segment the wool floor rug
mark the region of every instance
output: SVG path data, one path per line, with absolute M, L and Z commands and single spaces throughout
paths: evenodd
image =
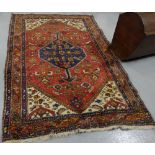
M 8 44 L 8 50 L 5 73 L 5 102 L 3 118 L 3 141 L 10 142 L 29 142 L 38 139 L 44 139 L 76 133 L 103 130 L 109 130 L 117 128 L 127 129 L 134 128 L 148 128 L 153 126 L 153 120 L 150 114 L 147 110 L 135 89 L 129 80 L 127 75 L 121 66 L 119 61 L 108 48 L 108 42 L 103 34 L 95 22 L 92 16 L 80 15 L 32 15 L 12 14 Z

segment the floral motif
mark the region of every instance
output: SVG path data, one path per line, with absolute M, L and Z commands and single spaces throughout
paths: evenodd
M 47 117 L 52 117 L 62 115 L 69 114 L 73 114 L 77 113 L 67 108 L 50 98 L 42 93 L 38 90 L 33 87 L 31 87 L 27 89 L 28 95 L 28 104 L 27 102 L 28 108 L 28 113 L 27 115 L 28 119 L 39 119 Z
M 68 25 L 76 28 L 80 30 L 81 31 L 86 31 L 86 28 L 82 20 L 80 19 L 55 19 L 55 21 L 61 22 Z
M 117 109 L 118 110 L 124 109 L 128 109 L 129 108 L 125 100 L 122 96 L 116 85 L 114 81 L 108 81 L 99 94 L 96 98 L 84 112 L 87 113 L 85 112 L 90 112 L 101 111 Z
M 26 30 L 32 30 L 36 28 L 49 21 L 51 20 L 49 19 L 26 19 L 25 21 L 26 25 L 24 26 L 26 26 Z

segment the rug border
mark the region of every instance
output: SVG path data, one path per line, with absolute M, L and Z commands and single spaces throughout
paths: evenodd
M 141 129 L 146 130 L 151 129 L 155 129 L 155 125 L 150 125 L 138 126 L 132 125 L 134 126 L 130 125 L 119 125 L 121 126 L 115 125 L 117 126 L 111 126 L 103 128 L 98 128 L 82 129 L 78 129 L 64 132 L 53 134 L 52 132 L 49 134 L 42 136 L 35 137 L 31 138 L 16 140 L 7 140 L 2 143 L 31 143 L 36 142 L 40 140 L 42 141 L 46 141 L 51 139 L 52 141 L 52 138 L 59 138 L 66 137 L 66 136 L 78 134 L 83 133 L 99 132 L 104 131 L 110 131 L 114 130 L 119 129 L 123 131 L 124 130 L 130 130 L 139 129 L 139 130 Z
M 112 57 L 112 59 L 115 59 L 117 63 L 117 67 L 118 65 L 120 67 L 119 71 L 125 76 L 130 85 L 130 87 L 135 94 L 136 92 L 136 97 L 144 107 L 153 120 L 153 122 L 149 124 L 139 125 L 134 125 L 136 124 L 130 125 L 113 125 L 106 127 L 99 128 L 81 129 L 77 129 L 69 131 L 58 133 L 56 134 L 52 132 L 46 135 L 42 136 L 24 139 L 16 140 L 6 140 L 3 142 L 33 142 L 37 140 L 45 140 L 49 139 L 53 137 L 62 137 L 68 135 L 80 133 L 90 132 L 95 131 L 106 131 L 116 129 L 123 129 L 121 130 L 128 129 L 154 129 L 155 127 L 155 123 L 153 118 L 151 114 L 145 105 L 143 101 L 139 95 L 137 90 L 133 85 L 129 78 L 128 74 L 123 67 L 120 60 L 114 54 L 111 49 L 107 49 L 110 53 Z M 5 73 L 4 78 L 5 76 L 5 81 L 4 100 L 3 113 L 2 130 L 3 130 L 4 123 L 4 119 L 6 104 L 6 100 L 7 82 L 7 73 L 8 63 L 10 56 L 10 51 L 9 53 L 10 48 L 11 30 L 13 18 L 14 17 L 17 15 L 35 15 L 55 16 L 53 15 L 58 16 L 87 16 L 91 18 L 97 30 L 99 30 L 101 36 L 107 45 L 107 47 L 110 43 L 106 37 L 104 33 L 97 23 L 93 15 L 89 15 L 67 14 L 68 15 L 62 14 L 39 14 L 35 13 L 33 14 L 11 14 L 9 30 L 9 33 L 7 47 L 7 53 L 5 65 Z
M 11 14 L 10 20 L 8 33 L 7 44 L 7 51 L 6 55 L 7 53 L 5 60 L 4 76 L 4 95 L 3 93 L 4 98 L 3 105 L 2 120 L 2 143 L 3 141 L 3 137 L 4 123 L 5 114 L 6 106 L 7 91 L 7 82 L 8 78 L 7 76 L 8 62 L 10 58 L 10 51 L 9 53 L 10 48 L 11 44 L 10 46 L 11 38 L 11 34 L 10 36 L 12 27 L 13 19 L 14 14 Z

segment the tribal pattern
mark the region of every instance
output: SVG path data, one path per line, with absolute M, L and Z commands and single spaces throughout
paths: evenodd
M 33 138 L 50 135 L 50 136 L 75 132 L 85 132 L 91 129 L 96 130 L 102 129 L 117 128 L 125 126 L 149 126 L 154 124 L 152 117 L 145 107 L 138 94 L 131 84 L 128 78 L 117 59 L 108 48 L 108 43 L 104 36 L 95 23 L 92 16 L 40 15 L 22 15 L 18 14 L 12 16 L 10 28 L 9 44 L 5 75 L 5 101 L 3 125 L 3 141 L 22 141 Z

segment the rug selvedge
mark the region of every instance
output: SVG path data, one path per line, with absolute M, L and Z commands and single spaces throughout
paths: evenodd
M 57 134 L 67 132 L 73 132 L 80 129 L 85 131 L 97 128 L 104 128 L 112 126 L 120 127 L 124 125 L 135 126 L 149 126 L 154 124 L 151 116 L 145 107 L 137 92 L 133 87 L 116 57 L 108 49 L 108 43 L 104 36 L 99 29 L 91 16 L 76 16 L 54 15 L 13 15 L 10 26 L 10 31 L 7 64 L 5 75 L 5 104 L 3 122 L 3 141 L 15 140 L 19 140 L 52 134 Z

